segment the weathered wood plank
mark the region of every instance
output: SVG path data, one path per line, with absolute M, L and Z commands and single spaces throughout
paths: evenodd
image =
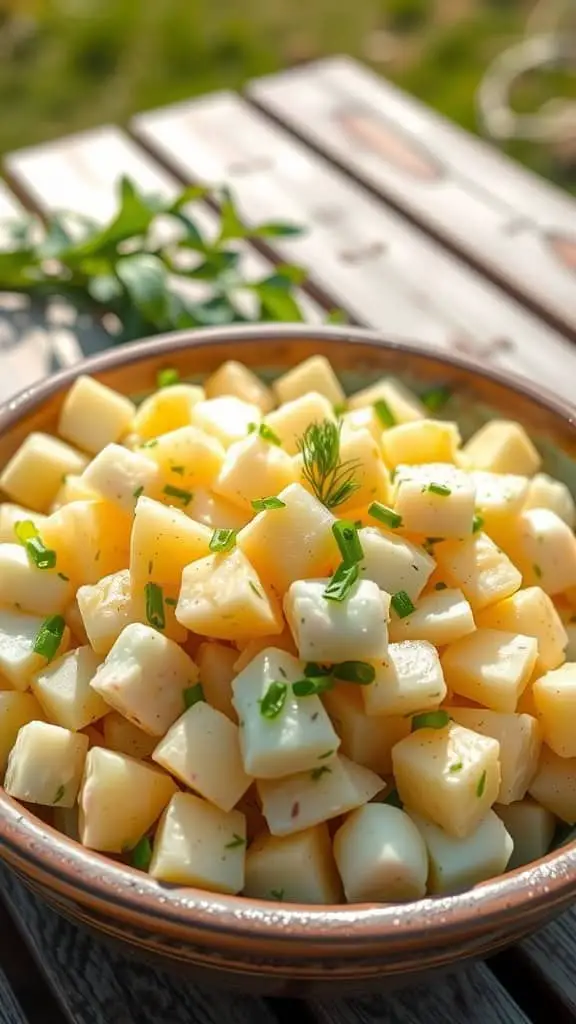
M 304 239 L 273 241 L 282 258 L 299 260 L 325 290 L 332 291 L 337 302 L 347 308 L 360 323 L 380 328 L 389 335 L 407 336 L 449 350 L 461 351 L 483 363 L 489 362 L 524 375 L 570 397 L 573 390 L 566 378 L 566 368 L 576 369 L 576 353 L 570 344 L 502 292 L 446 252 L 441 246 L 349 180 L 322 159 L 233 94 L 223 93 L 138 116 L 132 126 L 137 135 L 185 180 L 230 181 L 246 220 L 290 218 L 309 227 Z
M 576 204 L 568 195 L 531 173 L 352 59 L 340 56 L 253 82 L 248 90 L 252 98 L 405 213 L 430 230 L 555 323 L 576 334 Z
M 27 1024 L 21 1008 L 13 993 L 8 980 L 4 972 L 0 966 L 0 1024 Z
M 566 1012 L 567 1019 L 576 1020 L 576 976 L 574 968 L 576 960 L 576 910 L 570 910 L 544 929 L 522 943 L 515 951 L 523 968 L 537 975 L 540 980 L 553 995 Z

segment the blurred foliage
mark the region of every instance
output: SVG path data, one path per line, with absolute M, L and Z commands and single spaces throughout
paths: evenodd
M 0 153 L 105 122 L 125 123 L 132 113 L 221 88 L 238 88 L 250 77 L 266 74 L 301 60 L 343 51 L 371 63 L 375 68 L 470 130 L 477 130 L 474 92 L 490 59 L 521 37 L 534 0 L 355 0 L 271 0 L 119 0 L 0 0 Z M 535 145 L 515 142 L 508 150 L 534 169 L 576 191 L 575 155 Z M 517 109 L 534 109 L 553 95 L 576 96 L 575 75 L 528 76 L 517 88 Z

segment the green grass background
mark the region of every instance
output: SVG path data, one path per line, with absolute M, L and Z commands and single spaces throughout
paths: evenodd
M 343 52 L 359 57 L 469 130 L 478 130 L 473 94 L 489 61 L 509 44 L 520 39 L 534 0 L 245 0 L 0 0 L 0 153 L 106 122 L 125 123 L 132 113 L 223 87 L 238 88 L 250 77 L 266 74 L 306 59 Z M 537 171 L 576 193 L 576 144 L 570 158 L 545 146 L 517 142 L 506 149 Z M 556 95 L 576 97 L 576 75 L 540 73 L 523 78 L 513 97 L 518 110 L 532 110 Z

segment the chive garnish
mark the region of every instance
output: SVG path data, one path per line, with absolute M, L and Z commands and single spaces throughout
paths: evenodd
M 147 836 L 143 836 L 132 850 L 130 859 L 132 866 L 142 871 L 148 871 L 152 858 L 152 849 L 150 841 Z
M 320 766 L 311 770 L 311 776 L 312 780 L 316 781 L 320 779 L 324 774 L 331 773 L 331 769 L 326 766 Z
M 432 482 L 424 486 L 424 490 L 439 496 L 448 496 L 452 493 L 451 488 L 445 485 Z
M 219 553 L 224 553 L 230 551 L 235 545 L 236 541 L 237 531 L 232 529 L 217 528 L 213 532 L 209 545 L 210 550 Z
M 136 500 L 143 494 L 144 490 L 144 486 L 142 485 L 134 489 L 133 496 Z
M 163 493 L 167 495 L 178 499 L 186 506 L 189 504 L 193 497 L 193 493 L 189 491 L 177 487 L 170 484 L 167 484 L 163 489 Z
M 38 569 L 51 569 L 55 567 L 57 558 L 56 551 L 46 548 L 34 523 L 30 520 L 22 520 L 16 522 L 14 528 L 15 533 L 18 540 L 24 547 L 29 558 Z
M 262 511 L 278 509 L 286 507 L 286 503 L 277 497 L 271 496 L 252 500 L 251 503 L 253 509 L 258 512 Z
M 163 630 L 165 627 L 165 616 L 164 609 L 163 592 L 162 588 L 153 582 L 148 582 L 145 586 L 146 618 L 149 624 L 156 629 Z
M 476 795 L 479 799 L 483 796 L 485 790 L 487 774 L 486 770 L 484 770 L 481 775 L 478 782 L 476 789 Z
M 293 694 L 297 697 L 305 697 L 321 693 L 333 688 L 335 684 L 333 678 L 329 675 L 323 675 L 319 677 L 309 677 L 295 681 L 292 685 Z
M 349 520 L 341 520 L 334 523 L 332 527 L 332 531 L 338 545 L 343 560 L 343 564 L 347 566 L 354 565 L 363 560 L 364 554 L 359 535 L 358 530 L 353 522 Z
M 455 762 L 449 766 L 449 772 L 452 773 L 456 773 L 462 770 L 463 766 L 463 762 L 461 761 L 457 761 L 459 762 Z
M 419 729 L 424 728 L 440 729 L 446 726 L 450 722 L 450 717 L 445 710 L 439 709 L 437 710 L 420 713 L 412 716 L 412 720 L 411 731 L 413 732 Z
M 484 525 L 484 519 L 482 515 L 478 513 L 476 513 L 473 518 L 472 531 L 474 533 L 481 531 Z
M 60 785 L 57 790 L 54 798 L 53 803 L 56 804 L 60 802 L 64 796 L 65 792 L 65 788 L 64 785 Z
M 403 521 L 402 516 L 397 513 L 392 509 L 379 502 L 373 502 L 368 509 L 368 514 L 388 527 L 394 529 L 402 526 Z
M 188 687 L 183 690 L 183 698 L 185 709 L 187 710 L 199 702 L 205 701 L 205 697 L 202 685 L 201 683 L 197 683 L 189 687 Z
M 381 398 L 374 402 L 373 407 L 382 425 L 387 428 L 393 427 L 398 423 L 389 405 L 385 399 Z
M 362 685 L 368 685 L 374 682 L 376 674 L 374 666 L 369 663 L 360 661 L 347 661 L 334 666 L 333 673 L 337 679 Z
M 281 439 L 267 424 L 263 423 L 258 424 L 254 423 L 250 423 L 248 429 L 249 433 L 257 433 L 259 437 L 268 442 L 277 446 L 281 446 Z
M 408 594 L 404 591 L 399 591 L 391 596 L 391 603 L 392 607 L 400 619 L 406 618 L 416 610 L 412 601 Z
M 326 600 L 330 600 L 338 602 L 343 602 L 350 593 L 359 577 L 358 564 L 346 566 L 343 562 L 336 571 L 323 592 L 323 596 Z
M 180 378 L 179 372 L 174 368 L 166 368 L 158 371 L 156 378 L 156 385 L 158 389 L 160 389 L 171 386 L 179 382 Z
M 33 649 L 35 653 L 45 658 L 49 662 L 53 659 L 59 649 L 66 626 L 65 621 L 62 615 L 54 615 L 45 619 L 38 632 L 35 639 Z
M 264 717 L 272 720 L 278 717 L 284 706 L 287 696 L 288 688 L 286 683 L 278 681 L 274 681 L 270 683 L 266 692 L 259 702 L 260 706 L 260 714 Z
M 233 833 L 233 839 L 229 843 L 225 844 L 225 849 L 233 849 L 241 847 L 246 845 L 246 840 L 238 834 Z
M 420 396 L 420 400 L 430 412 L 436 412 L 443 408 L 452 396 L 452 392 L 450 388 L 440 385 L 441 386 L 432 387 L 423 392 Z

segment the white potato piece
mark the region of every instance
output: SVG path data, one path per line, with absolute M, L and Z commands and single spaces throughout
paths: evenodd
M 119 853 L 132 849 L 148 831 L 160 815 L 176 791 L 176 785 L 170 776 L 154 767 L 115 751 L 94 747 L 88 752 L 79 800 L 79 823 L 80 841 L 84 846 L 104 852 Z
M 491 629 L 480 628 L 473 633 L 449 645 L 442 654 L 442 666 L 447 684 L 451 691 L 494 710 L 502 712 L 515 712 L 520 697 L 531 677 L 537 659 L 537 643 L 533 637 Z
M 154 760 L 190 788 L 224 811 L 230 811 L 245 793 L 253 781 L 243 768 L 238 727 L 223 714 L 201 700 L 187 710 L 171 727 L 155 749 L 152 756 Z
M 535 637 L 538 644 L 538 654 L 535 670 L 540 673 L 558 667 L 565 659 L 564 651 L 567 644 L 567 636 L 566 631 L 550 597 L 539 587 L 531 587 L 517 592 L 510 597 L 484 610 L 477 615 L 477 627 L 486 628 Z
M 239 656 L 237 650 L 218 642 L 208 641 L 200 644 L 196 653 L 195 658 L 198 667 L 200 680 L 208 703 L 233 721 L 237 721 L 237 716 L 232 701 L 232 681 L 239 670 L 235 667 Z
M 576 524 L 576 506 L 569 489 L 566 484 L 544 473 L 537 473 L 529 482 L 528 490 L 523 510 L 536 509 L 547 509 L 553 512 L 558 516 L 573 530 Z
M 30 615 L 5 609 L 0 609 L 0 672 L 14 689 L 23 691 L 29 688 L 32 675 L 46 665 L 47 659 L 41 654 L 35 652 L 34 647 L 38 636 L 46 620 L 40 617 Z M 66 626 L 62 633 L 62 638 L 54 657 L 64 653 L 69 646 L 70 632 Z
M 116 391 L 89 376 L 81 375 L 72 385 L 66 395 L 60 413 L 57 430 L 61 437 L 83 450 L 92 454 L 96 454 L 110 443 L 118 442 L 128 430 L 136 410 L 134 403 Z
M 90 685 L 101 663 L 101 658 L 93 652 L 89 646 L 82 646 L 53 661 L 32 677 L 32 691 L 43 708 L 47 718 L 56 724 L 73 731 L 79 731 L 106 715 L 109 709 L 104 700 Z
M 411 465 L 429 463 L 454 463 L 461 440 L 459 429 L 455 423 L 426 419 L 419 419 L 393 427 L 382 433 L 382 450 L 386 464 L 392 468 L 402 464 Z
M 63 478 L 68 473 L 82 473 L 87 463 L 87 458 L 64 442 L 43 433 L 35 432 L 29 434 L 5 466 L 0 475 L 0 489 L 15 502 L 24 505 L 36 512 L 47 513 L 54 500 Z
M 338 683 L 334 688 L 322 694 L 322 701 L 340 738 L 340 752 L 351 760 L 383 776 L 392 775 L 392 749 L 396 743 L 410 733 L 410 719 L 403 715 L 385 714 L 377 717 L 367 713 L 364 705 L 367 698 L 366 693 L 371 690 L 375 684 L 361 687 L 355 684 Z
M 303 678 L 303 664 L 288 653 L 269 647 L 257 656 L 232 682 L 233 704 L 237 712 L 240 725 L 240 743 L 245 771 L 248 775 L 260 778 L 277 778 L 313 769 L 320 765 L 329 764 L 341 743 L 318 696 L 314 695 L 299 698 L 294 695 L 291 684 Z M 279 714 L 273 718 L 264 717 L 261 703 L 271 687 L 285 686 L 285 701 Z
M 57 550 L 58 569 L 68 575 L 76 585 L 97 583 L 101 578 L 124 569 L 128 564 L 132 516 L 110 502 L 101 500 L 79 500 L 67 504 L 49 517 L 43 527 L 43 540 L 47 547 Z
M 546 746 L 543 746 L 537 772 L 529 788 L 529 794 L 536 802 L 544 807 L 557 817 L 571 825 L 576 824 L 576 758 L 565 758 L 561 757 Z
M 414 611 L 404 618 L 399 618 L 393 611 L 389 625 L 389 636 L 391 641 L 396 642 L 411 640 L 419 640 L 426 641 L 438 647 L 451 643 L 475 631 L 474 617 L 470 605 L 460 589 L 447 589 L 425 595 L 420 598 Z
M 186 510 L 187 514 L 195 520 L 213 529 L 220 528 L 227 529 L 240 530 L 253 518 L 253 511 L 241 508 L 204 488 L 197 488 L 194 492 L 192 499 Z
M 377 774 L 349 760 L 342 755 L 337 755 L 328 766 L 320 764 L 317 769 L 276 780 L 258 780 L 257 787 L 263 813 L 271 833 L 279 836 L 292 834 L 339 816 L 366 803 L 384 788 L 384 782 Z
M 206 397 L 210 399 L 223 396 L 234 396 L 244 401 L 258 406 L 264 416 L 274 407 L 274 399 L 271 391 L 247 366 L 233 359 L 222 364 L 205 382 L 204 386 Z
M 442 728 L 419 728 L 397 744 L 392 751 L 393 769 L 397 789 L 403 805 L 433 821 L 452 836 L 463 838 L 472 834 L 497 798 L 501 782 L 499 744 L 495 739 L 476 733 L 451 722 Z
M 177 383 L 161 388 L 145 398 L 139 406 L 132 421 L 132 431 L 143 440 L 150 440 L 188 425 L 192 423 L 192 410 L 197 403 L 204 400 L 205 396 L 203 388 L 185 383 Z
M 42 532 L 43 525 L 47 517 L 40 513 L 31 510 L 20 505 L 8 502 L 2 502 L 0 505 L 0 543 L 13 542 L 15 538 L 15 526 L 17 522 L 26 521 L 31 521 L 38 531 Z
M 243 889 L 244 881 L 246 822 L 245 816 L 237 810 L 225 812 L 190 794 L 177 792 L 172 798 L 162 817 L 154 843 L 153 855 L 149 872 L 157 880 L 169 883 L 196 887 L 214 892 L 236 894 Z
M 422 898 L 426 893 L 426 884 L 428 873 L 428 856 L 426 847 L 418 829 L 404 811 L 392 806 L 376 803 L 368 804 L 353 811 L 336 833 L 334 839 L 334 855 L 348 902 L 405 902 Z
M 537 771 L 542 742 L 542 734 L 539 724 L 535 718 L 527 714 L 508 714 L 482 709 L 450 707 L 450 715 L 453 720 L 465 728 L 496 739 L 500 745 L 500 760 L 501 782 L 497 800 L 499 804 L 507 805 L 523 799 Z
M 523 427 L 515 421 L 499 420 L 491 420 L 477 431 L 464 446 L 463 450 L 470 468 L 502 474 L 515 474 L 530 477 L 538 470 L 541 460 L 538 452 Z
M 156 485 L 159 476 L 157 467 L 147 456 L 140 452 L 133 452 L 118 444 L 109 444 L 96 455 L 82 475 L 83 482 L 93 491 L 125 512 L 132 513 L 139 497 L 143 492 L 150 493 Z
M 351 660 L 368 660 L 385 658 L 388 647 L 388 633 L 387 626 L 390 604 L 390 595 L 380 590 L 376 583 L 366 579 L 359 580 L 354 584 L 344 601 L 327 600 L 324 595 L 330 579 L 298 580 L 292 583 L 284 600 L 284 611 L 299 653 L 301 660 L 335 663 Z
M 191 519 L 177 508 L 168 506 L 142 495 L 137 501 L 132 529 L 130 553 L 130 574 L 132 586 L 142 586 L 152 580 L 167 590 L 170 596 L 177 597 L 181 584 L 182 572 L 185 566 L 198 559 L 208 556 L 212 533 L 208 527 Z
M 297 658 L 298 654 L 296 646 L 289 627 L 286 625 L 280 634 L 248 640 L 241 638 L 235 644 L 241 652 L 236 658 L 234 665 L 234 674 L 238 674 L 260 653 L 270 647 L 286 652 Z
M 345 412 L 342 418 L 343 429 L 342 434 L 343 438 L 348 431 L 364 430 L 368 430 L 375 441 L 380 444 L 383 432 L 382 428 L 382 424 L 373 406 L 367 406 Z
M 394 509 L 402 518 L 404 528 L 409 532 L 428 536 L 446 538 L 454 537 L 460 538 L 471 534 L 475 509 L 475 486 L 469 475 L 450 463 L 432 463 L 424 465 L 410 466 L 401 465 L 396 469 Z
M 7 763 L 9 754 L 15 743 L 19 730 L 30 722 L 44 720 L 44 712 L 33 694 L 16 691 L 1 691 L 0 696 L 0 776 L 4 773 Z
M 72 807 L 76 801 L 88 748 L 88 737 L 42 721 L 30 721 L 19 730 L 15 743 L 9 755 L 4 782 L 4 792 L 16 799 L 31 803 L 51 806 Z
M 406 539 L 370 526 L 360 530 L 359 535 L 364 554 L 364 558 L 359 567 L 361 575 L 377 584 L 380 589 L 391 594 L 403 591 L 415 602 L 419 597 L 435 568 L 435 560 L 423 548 L 412 543 Z
M 470 474 L 476 488 L 476 508 L 483 521 L 483 530 L 501 547 L 508 551 L 508 541 L 513 534 L 515 519 L 524 506 L 528 492 L 530 480 L 526 477 L 515 474 L 504 474 L 473 469 Z
M 280 439 L 283 447 L 290 455 L 296 455 L 299 450 L 298 444 L 309 426 L 314 423 L 321 423 L 326 420 L 336 423 L 336 417 L 331 402 L 322 395 L 315 392 L 311 392 L 292 401 L 286 402 L 278 409 L 269 414 L 266 419 L 268 425 Z
M 186 491 L 195 493 L 197 488 L 211 487 L 221 468 L 225 457 L 225 449 L 217 438 L 205 433 L 197 427 L 190 425 L 171 430 L 147 442 L 139 451 L 157 465 L 159 473 L 159 489 L 172 485 Z M 174 504 L 174 500 L 170 501 L 170 495 L 160 490 L 158 495 L 164 502 Z M 185 507 L 187 512 L 196 518 L 189 501 Z
M 292 835 L 279 837 L 266 834 L 258 835 L 249 847 L 246 857 L 246 877 L 243 893 L 249 897 L 287 902 L 322 905 L 342 902 L 342 886 L 334 861 L 329 830 L 324 822 Z
M 77 601 L 79 610 L 89 643 L 97 654 L 104 655 L 108 654 L 121 632 L 133 619 L 131 596 L 130 571 L 127 569 L 104 577 L 96 583 L 82 586 L 77 590 Z
M 176 643 L 149 626 L 137 622 L 125 627 L 91 681 L 92 688 L 102 696 L 108 705 L 122 714 L 144 731 L 154 736 L 162 736 L 186 707 L 184 691 L 197 682 L 198 670 L 194 662 L 184 650 Z
M 40 569 L 32 562 L 23 546 L 17 543 L 0 543 L 0 604 L 13 607 L 32 614 L 43 615 L 62 612 L 72 598 L 72 587 L 68 577 L 59 573 L 57 561 L 55 569 Z
M 342 405 L 345 401 L 345 394 L 339 381 L 329 361 L 325 356 L 318 355 L 308 358 L 286 372 L 273 382 L 273 391 L 279 404 L 289 402 L 313 392 L 323 395 L 333 405 Z
M 127 755 L 138 760 L 150 758 L 157 744 L 157 737 L 151 736 L 139 728 L 119 713 L 109 710 L 102 722 L 103 740 L 99 745 L 103 745 L 107 748 Z
M 509 805 L 496 804 L 494 810 L 503 823 L 514 844 L 513 852 L 508 864 L 508 870 L 522 867 L 544 856 L 549 852 L 556 828 L 556 819 L 550 811 L 530 799 L 526 799 Z
M 576 585 L 576 539 L 570 527 L 555 512 L 548 509 L 533 508 L 523 512 L 517 517 L 511 549 L 511 556 L 522 573 L 525 586 L 537 585 L 550 595 L 557 595 Z
M 373 684 L 361 687 L 366 714 L 376 716 L 405 716 L 417 712 L 438 707 L 446 697 L 447 691 L 439 656 L 435 646 L 425 641 L 405 641 L 400 643 L 390 644 L 384 662 L 376 666 L 376 676 Z
M 50 513 L 56 511 L 64 505 L 68 504 L 73 501 L 84 500 L 97 500 L 98 496 L 94 491 L 85 484 L 82 475 L 68 474 L 64 478 L 58 491 L 50 508 Z
M 421 835 L 428 852 L 430 868 L 428 887 L 430 893 L 436 895 L 447 895 L 468 889 L 481 882 L 502 874 L 510 861 L 514 845 L 513 840 L 499 816 L 490 810 L 471 834 L 463 838 L 457 838 L 449 835 L 435 824 L 409 810 L 410 816 Z
M 256 405 L 233 396 L 223 396 L 196 403 L 192 411 L 192 423 L 204 432 L 217 438 L 225 448 L 247 436 L 251 422 L 258 424 L 261 420 L 261 409 Z
M 229 447 L 223 464 L 218 476 L 213 483 L 213 490 L 222 497 L 248 511 L 253 512 L 252 501 L 263 497 L 274 496 L 297 480 L 297 469 L 291 456 L 276 444 L 267 440 L 255 431 L 242 440 L 233 444 Z
M 510 596 L 518 590 L 522 584 L 522 576 L 514 564 L 485 533 L 479 532 L 463 540 L 449 540 L 434 545 L 434 555 L 443 578 L 452 586 L 461 590 L 475 613 Z
M 390 378 L 383 378 L 374 384 L 357 392 L 349 398 L 348 403 L 350 409 L 356 409 L 374 405 L 379 400 L 385 401 L 396 423 L 400 424 L 423 418 L 428 414 L 425 408 L 416 395 L 401 383 Z
M 569 758 L 576 757 L 576 663 L 567 663 L 534 680 L 532 690 L 534 700 L 545 743 L 560 757 Z

